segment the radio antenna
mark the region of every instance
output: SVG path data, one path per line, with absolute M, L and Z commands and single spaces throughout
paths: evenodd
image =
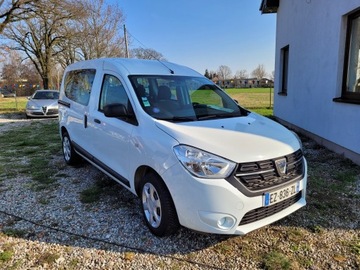
M 128 31 L 127 32 L 124 24 L 124 32 L 126 48 L 127 58 L 128 56 L 127 42 L 127 38 L 126 34 L 128 34 L 140 44 L 142 45 L 140 47 L 147 50 L 146 53 L 151 56 L 154 60 L 156 60 L 169 70 L 170 73 L 173 74 L 174 74 L 174 71 L 170 68 L 163 62 L 157 57 L 151 53 L 147 47 L 133 35 Z

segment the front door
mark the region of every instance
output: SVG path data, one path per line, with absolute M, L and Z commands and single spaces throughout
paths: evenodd
M 135 125 L 125 119 L 106 117 L 104 114 L 103 110 L 106 105 L 117 103 L 124 104 L 129 111 L 131 106 L 126 90 L 117 75 L 105 74 L 103 80 L 98 106 L 92 109 L 94 111 L 89 112 L 88 127 L 91 134 L 93 148 L 96 154 L 94 162 L 116 178 L 121 183 L 130 188 L 129 178 L 130 180 L 129 164 L 132 164 L 134 149 L 134 144 L 132 139 L 132 135 Z

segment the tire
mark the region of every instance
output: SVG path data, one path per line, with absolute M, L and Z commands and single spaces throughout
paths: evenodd
M 143 214 L 146 224 L 151 232 L 155 235 L 160 237 L 167 236 L 173 234 L 178 230 L 180 226 L 174 204 L 170 194 L 167 188 L 162 180 L 159 176 L 154 173 L 147 173 L 143 178 L 141 189 L 141 199 Z
M 75 151 L 73 147 L 68 133 L 66 132 L 64 132 L 62 138 L 62 147 L 63 155 L 65 162 L 69 165 L 76 165 L 80 163 L 81 158 Z

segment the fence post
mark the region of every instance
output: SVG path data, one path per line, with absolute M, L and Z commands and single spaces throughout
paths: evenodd
M 18 110 L 18 106 L 17 95 L 17 91 L 15 88 L 15 98 L 16 110 Z
M 271 108 L 271 99 L 272 89 L 270 86 L 269 91 L 270 89 L 269 94 L 270 92 L 269 96 L 270 104 L 269 108 Z

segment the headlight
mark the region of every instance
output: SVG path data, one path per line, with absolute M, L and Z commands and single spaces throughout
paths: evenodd
M 235 163 L 220 157 L 198 149 L 188 146 L 183 145 L 179 145 L 174 147 L 174 151 L 177 157 L 182 164 L 189 172 L 198 177 L 205 178 L 225 178 L 229 176 L 234 169 L 236 165 Z
M 40 108 L 40 107 L 33 105 L 28 105 L 27 108 L 32 110 L 36 110 Z

